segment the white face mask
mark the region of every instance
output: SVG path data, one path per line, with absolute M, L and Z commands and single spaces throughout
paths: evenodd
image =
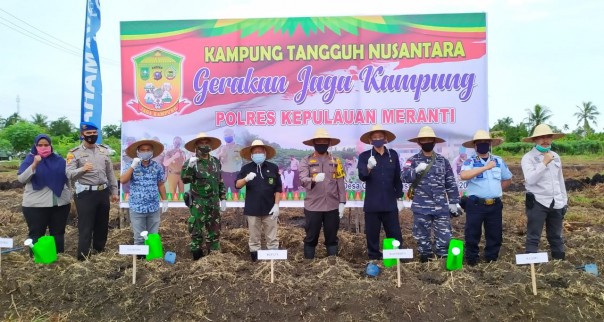
M 146 152 L 137 151 L 137 155 L 141 160 L 145 161 L 149 161 L 153 156 L 153 152 L 151 151 L 144 151 Z

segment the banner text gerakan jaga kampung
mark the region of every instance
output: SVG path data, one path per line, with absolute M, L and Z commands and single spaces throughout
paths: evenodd
M 326 45 L 287 45 L 285 50 L 280 46 L 264 46 L 206 47 L 204 56 L 207 63 L 228 63 L 250 61 L 291 61 L 349 60 L 375 59 L 382 61 L 390 59 L 436 59 L 465 57 L 465 51 L 461 42 L 421 42 L 417 43 L 370 44 Z M 383 66 L 368 65 L 361 69 L 358 76 L 365 92 L 413 92 L 415 101 L 419 101 L 422 93 L 428 91 L 459 91 L 459 99 L 464 102 L 470 99 L 476 78 L 475 73 L 388 75 Z M 211 77 L 211 68 L 203 67 L 196 72 L 193 82 L 195 93 L 194 104 L 202 106 L 208 95 L 223 94 L 241 95 L 254 94 L 282 94 L 287 92 L 290 83 L 286 75 L 255 76 L 253 67 L 248 68 L 245 76 L 227 77 Z M 336 94 L 350 92 L 354 85 L 353 75 L 314 75 L 312 65 L 306 65 L 297 72 L 296 81 L 301 83 L 300 89 L 294 96 L 294 103 L 301 105 L 309 94 L 321 93 L 324 104 L 332 102 Z

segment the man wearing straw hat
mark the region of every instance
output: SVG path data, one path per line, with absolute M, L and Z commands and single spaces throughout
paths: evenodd
M 226 190 L 221 175 L 221 166 L 219 160 L 209 153 L 221 145 L 221 141 L 217 138 L 209 136 L 201 132 L 198 136 L 185 144 L 186 149 L 196 155 L 187 160 L 182 167 L 181 176 L 184 183 L 189 183 L 192 202 L 189 206 L 190 210 L 190 216 L 187 221 L 189 233 L 191 234 L 191 250 L 194 261 L 204 256 L 204 229 L 206 234 L 205 239 L 206 254 L 220 249 L 219 241 L 220 229 L 220 212 L 226 210 Z
M 258 258 L 258 252 L 261 248 L 261 237 L 264 235 L 268 249 L 278 249 L 279 243 L 277 236 L 277 219 L 279 215 L 279 203 L 282 190 L 282 183 L 277 164 L 265 161 L 274 157 L 276 153 L 274 148 L 265 144 L 260 140 L 254 140 L 250 146 L 245 148 L 241 149 L 240 154 L 241 158 L 252 161 L 242 167 L 235 182 L 236 189 L 240 189 L 246 185 L 246 191 L 244 211 L 244 215 L 246 215 L 249 228 L 249 247 L 251 259 L 254 263 Z
M 393 133 L 384 129 L 380 125 L 376 125 L 360 137 L 361 142 L 374 146 L 369 150 L 360 153 L 357 167 L 360 180 L 366 183 L 364 204 L 365 220 L 365 229 L 367 244 L 367 251 L 369 259 L 376 260 L 382 259 L 382 254 L 379 249 L 380 231 L 382 224 L 387 238 L 393 238 L 403 243 L 399 217 L 399 212 L 402 208 L 402 201 L 397 201 L 403 195 L 402 182 L 400 177 L 401 169 L 397 152 L 391 149 L 386 148 L 385 144 L 392 142 L 396 137 Z
M 114 174 L 113 167 L 109 154 L 109 147 L 102 144 L 96 144 L 98 137 L 98 127 L 92 122 L 81 122 L 80 131 L 82 143 L 68 152 L 66 159 L 66 172 L 68 177 L 74 184 L 76 192 L 74 199 L 78 214 L 78 228 L 79 238 L 77 254 L 77 259 L 83 261 L 89 254 L 91 245 L 95 252 L 100 252 L 104 251 L 107 239 L 108 231 L 110 204 L 110 197 L 113 202 L 119 202 L 117 182 Z
M 306 235 L 304 241 L 304 259 L 315 259 L 315 249 L 318 243 L 319 236 L 322 225 L 325 240 L 325 244 L 328 256 L 335 256 L 338 252 L 338 239 L 337 235 L 340 221 L 344 213 L 346 198 L 344 183 L 345 176 L 341 160 L 332 156 L 328 151 L 329 147 L 337 145 L 341 140 L 330 136 L 326 129 L 318 128 L 313 137 L 303 142 L 303 144 L 314 147 L 314 152 L 300 160 L 300 180 L 307 193 L 304 201 L 305 227 Z
M 426 262 L 433 257 L 435 251 L 437 258 L 446 257 L 451 236 L 450 214 L 458 212 L 457 205 L 459 201 L 459 194 L 455 178 L 449 161 L 443 156 L 433 151 L 436 143 L 442 143 L 446 141 L 436 136 L 432 128 L 428 126 L 423 126 L 416 137 L 408 141 L 417 143 L 421 147 L 421 151 L 408 159 L 405 163 L 403 170 L 403 181 L 411 184 L 407 195 L 412 201 L 412 209 L 414 217 L 413 228 L 413 235 L 417 242 L 420 262 Z M 431 240 L 434 233 L 434 242 Z
M 538 252 L 540 238 L 545 223 L 546 235 L 550 246 L 552 258 L 561 260 L 565 260 L 565 250 L 562 235 L 563 219 L 567 210 L 567 194 L 562 169 L 562 164 L 559 155 L 551 150 L 552 141 L 565 135 L 561 133 L 553 133 L 550 127 L 544 123 L 535 127 L 532 136 L 523 139 L 522 141 L 534 143 L 535 147 L 523 156 L 521 163 L 523 174 L 525 179 L 527 223 L 527 234 L 525 248 L 526 253 Z
M 135 245 L 144 245 L 144 239 L 140 234 L 143 230 L 152 233 L 158 233 L 160 222 L 160 196 L 161 198 L 161 212 L 166 212 L 168 208 L 168 203 L 166 196 L 164 169 L 162 165 L 152 159 L 156 157 L 162 153 L 164 149 L 163 144 L 154 140 L 140 140 L 133 143 L 126 149 L 126 153 L 132 160 L 122 172 L 120 179 L 120 184 L 130 183 L 129 212 Z
M 476 154 L 465 161 L 461 169 L 460 178 L 467 181 L 467 200 L 464 200 L 464 205 L 467 216 L 464 230 L 466 246 L 465 258 L 467 263 L 472 266 L 477 264 L 479 259 L 479 244 L 484 224 L 485 240 L 484 257 L 487 262 L 497 261 L 502 241 L 502 212 L 503 206 L 501 198 L 503 189 L 507 188 L 511 182 L 512 174 L 502 158 L 490 153 L 492 147 L 500 145 L 504 140 L 497 138 L 491 138 L 489 133 L 484 130 L 477 130 L 472 140 L 462 143 L 463 147 L 475 149 Z

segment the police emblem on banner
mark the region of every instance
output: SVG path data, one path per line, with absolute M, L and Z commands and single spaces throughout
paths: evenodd
M 128 106 L 140 113 L 155 117 L 161 117 L 182 111 L 186 107 L 190 105 L 190 101 L 182 98 L 182 67 L 183 57 L 172 52 L 162 49 L 154 49 L 133 58 L 135 77 L 134 89 L 136 98 L 128 102 Z

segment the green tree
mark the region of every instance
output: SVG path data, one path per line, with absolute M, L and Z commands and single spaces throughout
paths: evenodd
M 49 129 L 49 134 L 52 136 L 65 136 L 69 135 L 74 131 L 75 127 L 67 118 L 68 117 L 62 117 L 54 121 L 50 122 Z
M 589 102 L 583 102 L 581 106 L 575 106 L 580 110 L 573 115 L 578 118 L 577 126 L 581 126 L 582 122 L 582 128 L 584 137 L 594 132 L 590 124 L 592 121 L 596 127 L 597 125 L 597 116 L 600 114 L 595 105 L 593 105 L 591 101 Z
M 33 144 L 34 138 L 44 130 L 37 125 L 24 121 L 19 122 L 11 125 L 4 128 L 0 134 L 0 139 L 3 139 L 9 141 L 15 151 L 28 151 Z
M 48 127 L 48 117 L 40 113 L 37 113 L 31 116 L 31 123 L 32 123 L 41 127 L 42 128 L 47 129 Z
M 4 128 L 6 123 L 6 119 L 1 116 L 0 117 L 0 129 Z
M 502 119 L 497 120 L 496 124 L 489 130 L 493 136 L 503 136 L 506 142 L 518 142 L 524 137 L 528 136 L 527 125 L 521 122 L 517 125 L 513 125 L 513 120 L 510 116 Z
M 528 114 L 527 120 L 526 124 L 528 129 L 529 128 L 531 133 L 536 126 L 544 123 L 551 118 L 552 114 L 550 110 L 546 107 L 538 104 L 531 109 L 525 109 Z
M 111 137 L 116 138 L 120 138 L 121 140 L 121 124 L 116 125 L 112 124 L 113 125 L 107 125 L 102 127 L 102 133 L 104 138 L 107 138 Z
M 19 122 L 24 121 L 18 113 L 14 113 L 8 117 L 7 118 L 5 122 L 4 127 L 8 127 Z

